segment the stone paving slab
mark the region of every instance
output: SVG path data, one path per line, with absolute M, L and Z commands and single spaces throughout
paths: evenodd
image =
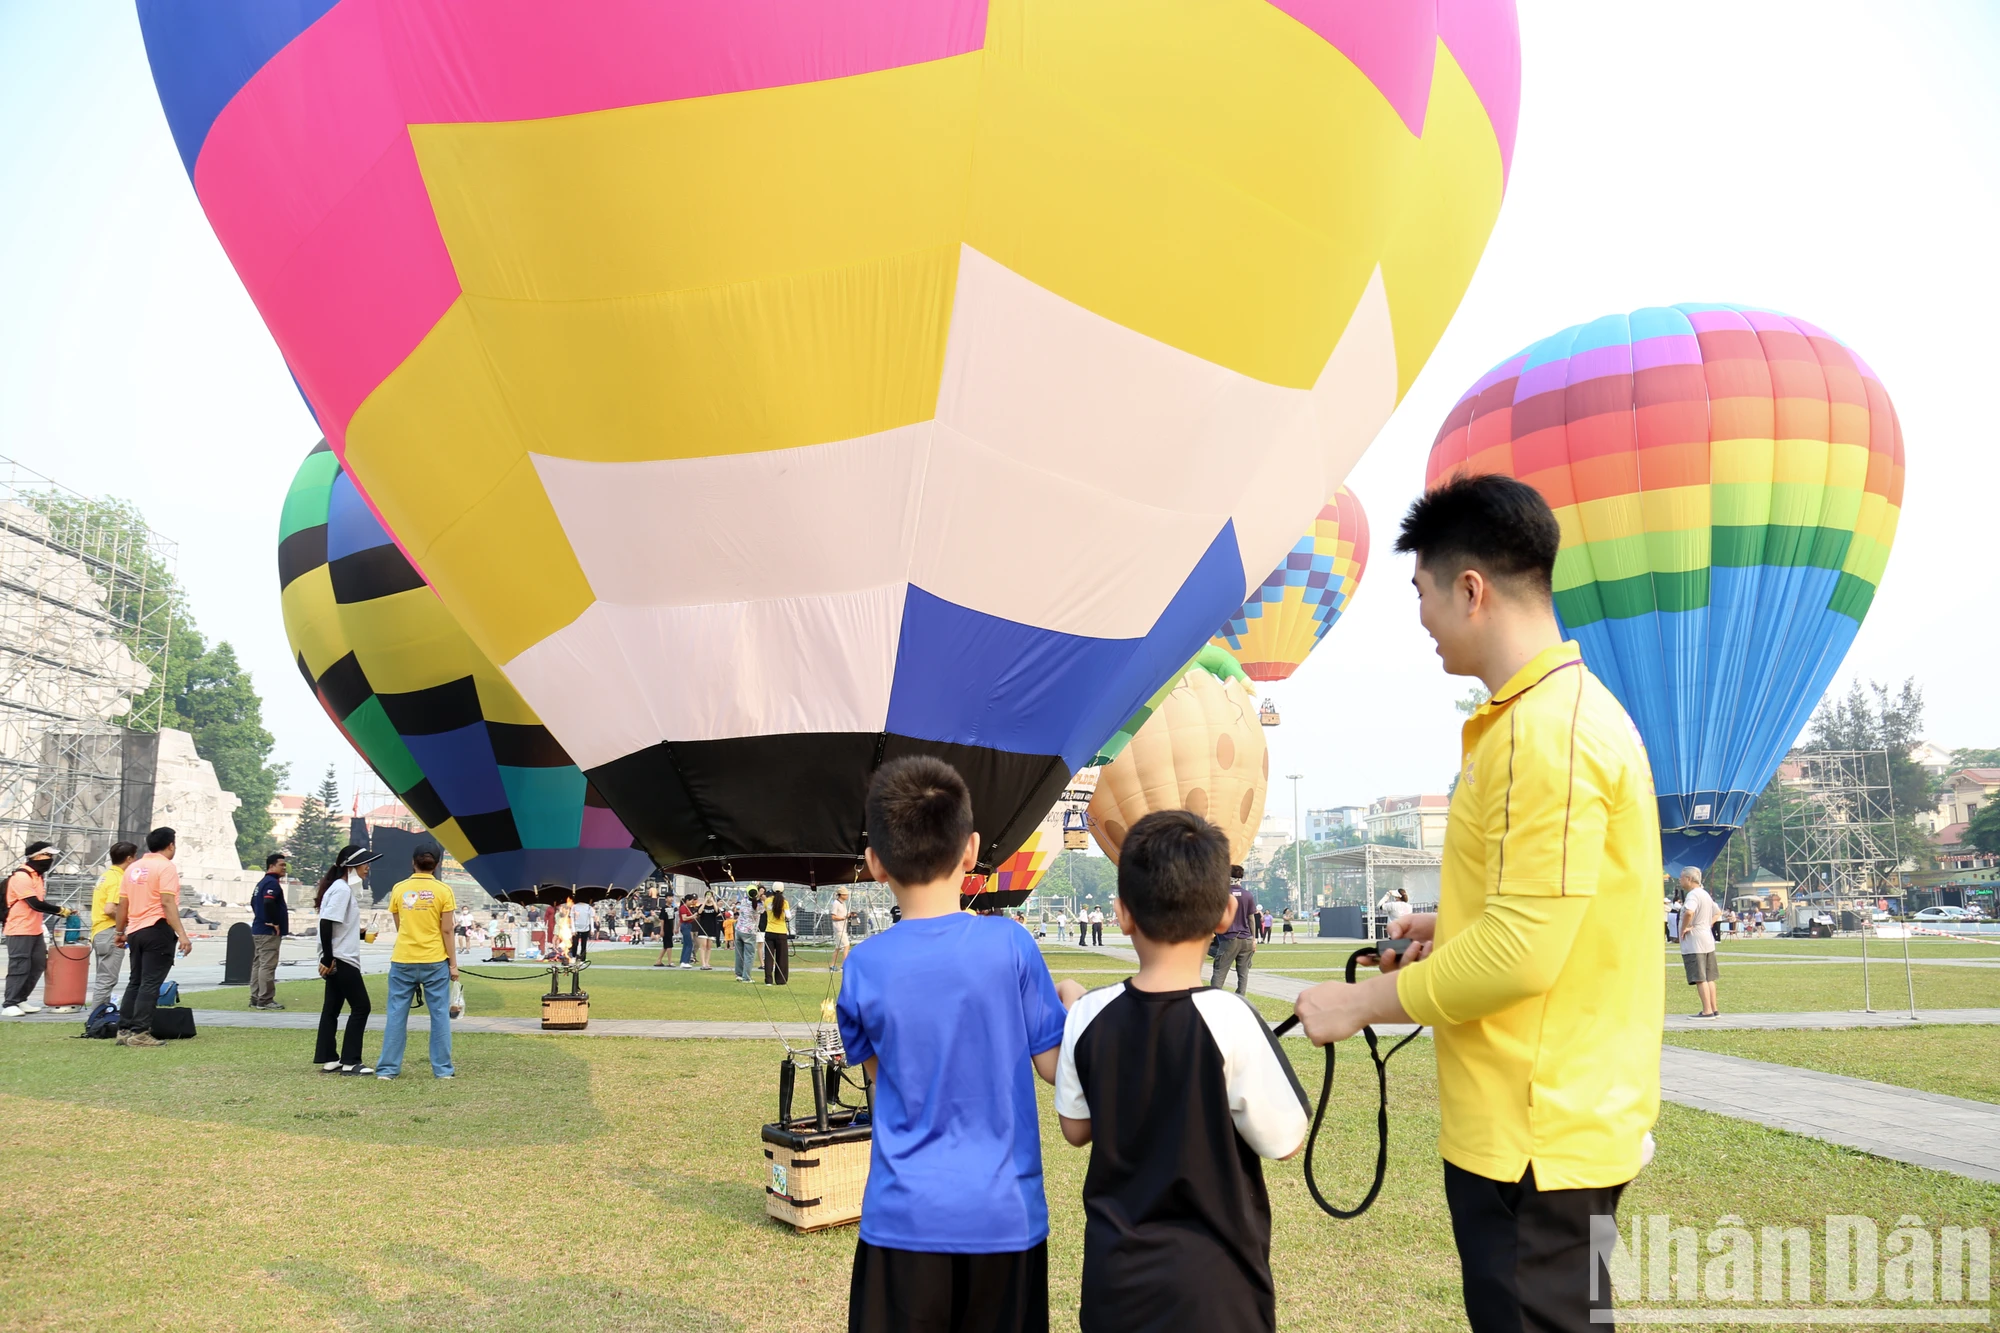
M 2000 1105 L 1907 1089 L 1854 1078 L 1669 1045 L 1662 1052 L 1662 1095 L 1680 1104 L 1835 1143 L 1873 1155 L 2000 1184 Z

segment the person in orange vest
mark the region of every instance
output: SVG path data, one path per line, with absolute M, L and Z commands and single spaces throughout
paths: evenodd
M 0 1015 L 15 1017 L 40 1012 L 41 1006 L 28 1001 L 46 969 L 47 951 L 44 917 L 66 918 L 77 914 L 72 910 L 46 902 L 46 877 L 60 853 L 46 840 L 28 843 L 22 865 L 11 872 L 5 882 L 5 916 L 4 931 L 8 960 L 4 1007 L 0 1007 Z

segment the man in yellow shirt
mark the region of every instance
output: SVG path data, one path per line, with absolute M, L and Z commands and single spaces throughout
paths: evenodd
M 388 985 L 388 1010 L 382 1049 L 375 1068 L 378 1079 L 393 1079 L 399 1074 L 406 1045 L 408 1020 L 414 992 L 421 988 L 429 1025 L 429 1058 L 435 1078 L 453 1078 L 450 1023 L 450 984 L 459 977 L 455 932 L 455 899 L 450 887 L 434 876 L 440 857 L 435 849 L 425 845 L 413 853 L 413 874 L 390 891 L 387 905 L 397 927 L 397 940 L 392 952 Z
M 120 897 L 120 889 L 125 869 L 138 854 L 137 845 L 129 841 L 118 841 L 109 850 L 110 865 L 101 875 L 93 890 L 91 905 L 91 944 L 94 961 L 93 985 L 90 1002 L 92 1009 L 108 1000 L 118 981 L 123 965 L 125 939 L 117 925 L 115 909 Z
M 1536 490 L 1506 477 L 1455 478 L 1416 501 L 1395 549 L 1416 554 L 1420 617 L 1449 674 L 1479 677 L 1492 696 L 1466 723 L 1444 847 L 1439 911 L 1393 921 L 1390 935 L 1413 941 L 1404 957 L 1383 951 L 1384 975 L 1353 986 L 1334 981 L 1305 991 L 1296 1010 L 1316 1044 L 1346 1038 L 1367 1024 L 1413 1020 L 1435 1028 L 1446 1194 L 1461 1262 L 1466 1310 L 1473 1330 L 1586 1330 L 1610 1303 L 1608 1276 L 1591 1289 L 1590 1218 L 1613 1215 L 1622 1189 L 1646 1162 L 1658 1106 L 1663 999 L 1656 920 L 1662 873 L 1656 799 L 1642 740 L 1620 705 L 1583 664 L 1577 644 L 1561 640 L 1550 585 L 1561 530 Z

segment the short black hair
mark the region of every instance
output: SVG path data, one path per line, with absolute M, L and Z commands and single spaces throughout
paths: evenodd
M 951 765 L 933 756 L 917 755 L 891 761 L 880 768 L 872 780 L 865 800 L 865 827 L 868 842 L 890 878 L 901 885 L 926 884 L 939 879 L 957 868 L 975 826 L 970 794 L 963 778 Z
M 112 844 L 108 854 L 110 863 L 115 866 L 120 865 L 136 856 L 139 850 L 137 845 L 130 841 L 122 840 Z
M 412 863 L 414 871 L 428 873 L 435 871 L 440 861 L 438 850 L 434 847 L 426 845 L 417 847 L 412 853 Z
M 1437 578 L 1474 567 L 1497 580 L 1529 585 L 1544 595 L 1550 594 L 1554 566 L 1561 541 L 1561 529 L 1545 498 L 1531 485 L 1501 474 L 1455 475 L 1417 499 L 1406 512 L 1394 550 L 1417 555 L 1419 565 Z
M 178 836 L 173 828 L 163 826 L 152 830 L 146 837 L 146 848 L 149 853 L 163 852 L 167 847 L 175 845 Z
M 1183 808 L 1151 812 L 1133 825 L 1120 848 L 1116 889 L 1139 931 L 1157 943 L 1179 943 L 1212 935 L 1230 899 L 1230 852 L 1228 838 L 1219 828 Z
M 274 866 L 289 859 L 284 852 L 274 852 L 267 855 L 264 868 L 268 871 Z M 114 858 L 116 849 L 114 847 Z

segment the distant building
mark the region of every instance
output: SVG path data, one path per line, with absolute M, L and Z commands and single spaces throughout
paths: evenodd
M 1928 823 L 1932 826 L 1931 839 L 1940 870 L 1976 870 L 2000 865 L 2000 855 L 1981 851 L 1964 842 L 1967 827 L 1974 814 L 1986 804 L 2000 798 L 2000 768 L 1977 767 L 1962 769 L 1948 777 L 1936 810 L 1927 822 L 1919 816 L 1919 823 Z
M 1944 796 L 1940 800 L 1940 813 L 1950 813 L 1949 824 L 1967 823 L 1984 804 L 2000 797 L 2000 768 L 1980 767 L 1961 769 L 1946 780 Z
M 1449 797 L 1441 794 L 1382 796 L 1369 805 L 1364 819 L 1369 842 L 1379 842 L 1399 838 L 1408 846 L 1429 851 L 1439 851 L 1443 848 L 1449 807 Z
M 306 798 L 301 795 L 281 793 L 273 796 L 267 807 L 267 812 L 271 818 L 271 835 L 276 844 L 281 848 L 289 845 L 296 831 L 304 806 Z
M 1368 807 L 1360 805 L 1343 805 L 1309 810 L 1305 814 L 1305 840 L 1315 844 L 1339 843 L 1343 834 L 1360 832 L 1365 829 Z
M 1952 753 L 1928 741 L 1923 741 L 1912 747 L 1909 753 L 1910 760 L 1922 768 L 1932 777 L 1942 776 L 1952 768 Z

